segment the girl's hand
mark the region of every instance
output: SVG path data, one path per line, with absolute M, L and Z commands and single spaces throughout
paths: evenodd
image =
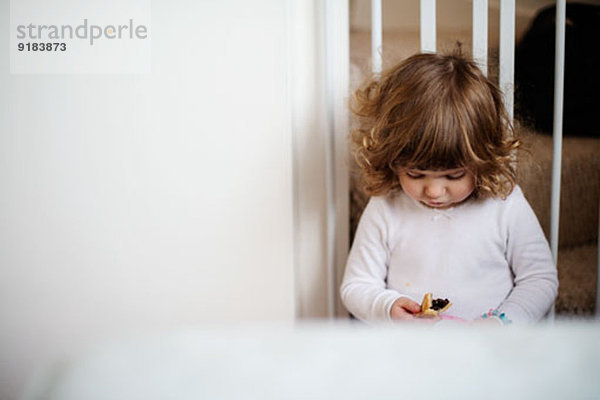
M 421 306 L 414 301 L 405 297 L 401 297 L 396 299 L 391 308 L 390 313 L 392 320 L 414 320 L 415 318 L 414 314 L 421 312 Z

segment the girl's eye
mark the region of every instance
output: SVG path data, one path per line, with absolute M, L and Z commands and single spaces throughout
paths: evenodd
M 447 175 L 446 177 L 451 180 L 456 180 L 461 178 L 465 176 L 466 172 L 465 171 L 461 171 L 456 173 Z
M 410 171 L 407 171 L 406 174 L 409 178 L 416 179 L 422 178 L 424 175 L 422 174 Z

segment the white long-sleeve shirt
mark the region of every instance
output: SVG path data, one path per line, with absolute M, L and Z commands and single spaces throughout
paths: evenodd
M 349 256 L 341 289 L 342 302 L 355 317 L 366 321 L 389 320 L 391 306 L 396 299 L 405 296 L 419 303 L 425 293 L 432 291 L 434 298 L 448 298 L 453 305 L 445 314 L 472 320 L 491 309 L 497 309 L 515 322 L 536 322 L 548 312 L 556 297 L 558 285 L 557 273 L 547 241 L 532 209 L 517 186 L 505 200 L 493 198 L 467 201 L 452 208 L 444 210 L 429 208 L 401 192 L 393 196 L 372 197 L 362 215 Z

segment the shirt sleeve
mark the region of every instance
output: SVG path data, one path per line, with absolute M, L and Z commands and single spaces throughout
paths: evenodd
M 531 323 L 539 321 L 550 310 L 557 296 L 558 286 L 557 272 L 547 240 L 534 213 L 518 186 L 513 193 L 513 199 L 507 210 L 507 252 L 506 256 L 514 276 L 514 286 L 508 297 L 503 302 L 497 310 L 505 313 L 507 317 L 517 323 Z
M 390 309 L 395 300 L 402 296 L 396 291 L 387 289 L 386 280 L 389 262 L 389 248 L 388 243 L 389 231 L 383 209 L 383 198 L 371 198 L 364 211 L 359 222 L 352 247 L 349 254 L 340 291 L 342 300 L 347 309 L 357 318 L 364 321 L 373 321 L 390 320 Z

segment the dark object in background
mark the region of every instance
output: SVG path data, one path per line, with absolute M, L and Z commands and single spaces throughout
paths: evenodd
M 600 6 L 580 3 L 566 3 L 564 103 L 563 130 L 564 136 L 589 136 L 600 137 L 600 128 L 598 124 L 600 85 Z M 556 7 L 552 6 L 540 11 L 533 21 L 532 25 L 517 45 L 515 57 L 515 75 L 516 91 L 515 112 L 518 119 L 538 131 L 551 134 L 553 126 L 555 27 Z

